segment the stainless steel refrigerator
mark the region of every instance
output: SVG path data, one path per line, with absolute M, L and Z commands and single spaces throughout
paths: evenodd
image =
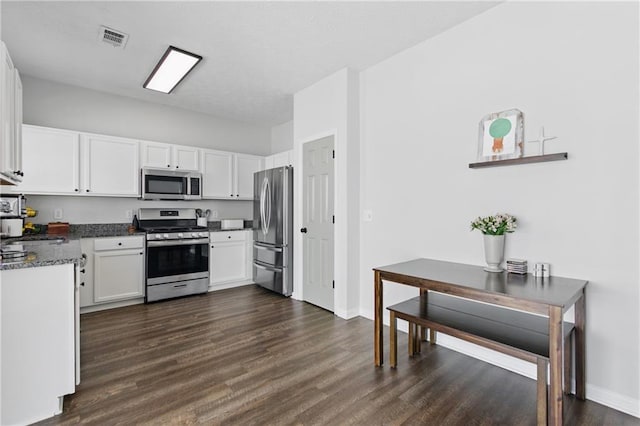
M 254 204 L 253 227 L 254 236 L 253 257 L 253 281 L 263 287 L 289 297 L 293 291 L 293 247 L 292 243 L 293 235 L 293 167 L 285 166 L 254 173 Z

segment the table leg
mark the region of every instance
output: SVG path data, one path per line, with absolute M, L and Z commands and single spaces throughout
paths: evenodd
M 549 395 L 549 424 L 556 426 L 562 425 L 563 421 L 563 393 L 562 389 L 563 379 L 562 371 L 563 363 L 563 353 L 562 346 L 563 342 L 562 321 L 562 307 L 552 306 L 549 309 L 549 352 L 550 372 Z
M 427 339 L 427 328 L 425 327 L 420 326 L 419 330 L 419 335 L 421 340 L 426 341 Z M 424 288 L 420 288 L 420 296 L 428 299 L 428 289 Z
M 537 361 L 537 425 L 547 425 L 547 417 L 548 413 L 547 404 L 547 369 L 548 363 L 545 358 L 538 358 Z
M 390 367 L 395 368 L 397 367 L 397 322 L 396 317 L 394 311 L 390 311 Z
M 374 361 L 376 366 L 382 366 L 383 362 L 383 338 L 382 315 L 383 295 L 382 280 L 379 271 L 374 271 Z
M 411 358 L 415 355 L 415 342 L 416 338 L 415 337 L 416 325 L 413 323 L 409 321 L 408 324 L 408 353 Z
M 585 368 L 586 364 L 585 349 L 585 341 L 586 299 L 585 301 L 586 294 L 584 288 L 582 295 L 574 305 L 575 319 L 575 333 L 574 337 L 575 353 L 575 359 L 576 395 L 577 399 L 585 400 Z

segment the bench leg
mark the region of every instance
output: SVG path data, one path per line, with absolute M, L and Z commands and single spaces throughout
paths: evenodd
M 393 311 L 390 311 L 390 366 L 395 369 L 397 366 L 397 322 L 395 314 Z
M 429 341 L 431 345 L 435 345 L 436 343 L 436 331 L 433 329 L 429 329 Z
M 544 358 L 538 358 L 537 361 L 537 424 L 540 426 L 547 425 L 547 371 L 548 361 Z
M 563 358 L 564 364 L 564 391 L 567 395 L 571 394 L 572 390 L 572 359 L 573 337 L 574 333 L 573 330 L 570 334 L 565 337 Z
M 415 330 L 416 324 L 410 321 L 408 321 L 408 352 L 409 356 L 413 357 L 416 352 L 415 351 L 415 334 L 416 334 Z

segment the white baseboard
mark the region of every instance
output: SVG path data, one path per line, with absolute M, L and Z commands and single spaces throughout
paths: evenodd
M 588 399 L 638 418 L 640 418 L 640 401 L 618 393 L 593 385 L 587 383 L 586 388 L 586 392 Z
M 537 376 L 535 364 L 524 361 L 468 342 L 440 333 L 437 336 L 437 344 L 447 348 L 486 362 L 535 380 Z M 640 400 L 635 399 L 597 386 L 587 383 L 586 386 L 586 398 L 590 400 L 638 418 L 640 418 Z M 398 329 L 406 333 L 408 331 L 407 322 L 398 319 Z M 368 310 L 361 310 L 359 315 L 368 319 L 373 320 L 373 312 Z M 389 326 L 388 312 L 383 312 L 383 324 Z
M 358 307 L 354 309 L 347 309 L 349 310 L 341 309 L 336 309 L 334 312 L 335 315 L 341 318 L 346 320 L 354 318 L 360 316 L 360 312 Z
M 244 281 L 237 281 L 218 284 L 212 285 L 209 286 L 209 292 L 226 289 L 238 287 L 247 285 L 254 284 L 252 280 L 246 280 Z
M 104 303 L 82 307 L 80 309 L 80 314 L 100 311 L 110 309 L 133 305 L 138 304 L 144 304 L 144 298 L 137 298 L 133 299 L 108 303 Z

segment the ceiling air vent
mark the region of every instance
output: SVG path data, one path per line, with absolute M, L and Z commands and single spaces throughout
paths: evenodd
M 122 32 L 105 26 L 100 26 L 99 39 L 106 43 L 116 47 L 124 48 L 127 42 L 129 35 Z

